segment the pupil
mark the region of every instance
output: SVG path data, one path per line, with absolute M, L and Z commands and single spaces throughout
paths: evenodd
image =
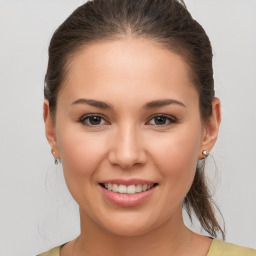
M 160 117 L 156 117 L 155 122 L 157 125 L 162 125 L 166 123 L 166 118 L 164 117 L 158 116 Z
M 96 116 L 92 116 L 94 117 L 90 117 L 89 120 L 92 125 L 96 125 L 100 124 L 101 120 L 101 118 Z

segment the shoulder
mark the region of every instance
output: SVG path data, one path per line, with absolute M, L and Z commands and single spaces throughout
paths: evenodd
M 48 251 L 38 255 L 39 256 L 60 256 L 60 253 L 61 247 L 64 245 L 53 248 L 52 249 Z
M 208 253 L 207 256 L 256 256 L 256 250 L 254 249 L 244 247 L 233 244 L 216 239 L 213 239 L 213 240 Z

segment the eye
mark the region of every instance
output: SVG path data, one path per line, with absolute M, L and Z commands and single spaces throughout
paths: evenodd
M 103 117 L 97 114 L 90 114 L 83 116 L 80 120 L 80 121 L 83 125 L 90 126 L 95 126 L 104 125 L 108 124 Z
M 167 115 L 163 114 L 159 114 L 154 116 L 153 116 L 148 123 L 151 125 L 162 126 L 168 125 L 176 122 L 176 119 L 174 117 Z

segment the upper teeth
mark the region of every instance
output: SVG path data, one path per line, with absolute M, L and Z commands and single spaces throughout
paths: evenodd
M 114 192 L 125 194 L 132 194 L 142 192 L 151 189 L 153 186 L 153 184 L 149 185 L 146 184 L 142 185 L 141 184 L 137 185 L 130 185 L 128 186 L 121 184 L 120 185 L 116 184 L 106 183 L 108 184 L 104 184 L 105 188 Z

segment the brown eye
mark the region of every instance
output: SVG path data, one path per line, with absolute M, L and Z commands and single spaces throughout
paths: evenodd
M 99 116 L 101 115 L 90 114 L 89 115 L 83 116 L 80 121 L 83 124 L 89 126 L 97 126 L 106 124 L 106 122 L 103 117 Z
M 157 115 L 151 118 L 149 122 L 149 124 L 158 126 L 162 126 L 174 123 L 176 122 L 175 118 L 172 117 L 168 115 L 163 115 L 162 113 L 161 115 Z

